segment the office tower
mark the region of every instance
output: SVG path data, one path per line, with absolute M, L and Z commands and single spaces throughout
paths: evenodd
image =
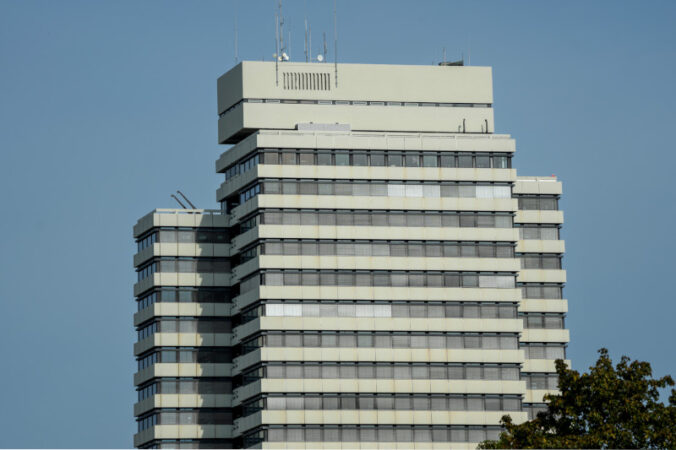
M 458 66 L 424 66 L 243 62 L 218 79 L 218 143 L 231 145 L 216 162 L 216 170 L 226 178 L 216 193 L 221 210 L 156 210 L 140 220 L 133 231 L 140 247 L 134 261 L 140 278 L 133 290 L 140 307 L 136 315 L 139 401 L 134 408 L 140 426 L 133 443 L 138 447 L 381 448 L 475 448 L 479 441 L 498 437 L 500 416 L 509 413 L 516 422 L 525 421 L 542 407 L 542 395 L 556 390 L 554 359 L 564 357 L 569 333 L 563 328 L 567 302 L 561 296 L 566 273 L 560 268 L 564 242 L 559 241 L 561 184 L 553 177 L 517 177 L 512 161 L 516 142 L 508 135 L 494 133 L 491 68 Z

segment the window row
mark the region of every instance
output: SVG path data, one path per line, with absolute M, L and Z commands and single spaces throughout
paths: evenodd
M 528 413 L 528 420 L 532 420 L 537 417 L 538 413 L 547 411 L 547 403 L 523 403 L 523 411 Z
M 162 229 L 153 232 L 137 242 L 139 252 L 155 243 L 228 243 L 229 241 L 227 232 L 225 230 L 191 229 L 186 230 L 182 229 Z
M 178 318 L 173 318 L 165 317 L 157 319 L 151 323 L 142 325 L 137 332 L 139 341 L 157 332 L 166 333 L 227 333 L 232 331 L 232 325 L 230 319 L 226 319 L 206 317 L 194 318 L 185 316 Z
M 261 184 L 256 184 L 244 190 L 239 192 L 239 204 L 242 204 L 261 193 Z
M 200 408 L 198 409 L 164 409 L 156 410 L 145 416 L 138 419 L 138 430 L 139 432 L 155 425 L 219 425 L 232 424 L 233 420 L 232 410 L 220 408 Z
M 156 289 L 148 293 L 137 299 L 137 304 L 138 312 L 156 303 L 174 303 L 178 302 L 185 303 L 222 303 L 229 302 L 231 296 L 229 288 L 189 288 L 166 288 Z
M 161 378 L 141 387 L 137 391 L 139 402 L 156 394 L 182 394 L 186 395 L 199 394 L 227 394 L 232 393 L 232 383 L 230 379 L 207 378 L 189 379 L 182 379 Z
M 137 359 L 138 371 L 157 363 L 187 363 L 191 364 L 200 363 L 228 363 L 232 362 L 232 351 L 230 347 L 211 347 L 189 348 L 183 347 L 179 349 L 158 349 Z
M 258 154 L 252 155 L 254 156 L 247 155 L 244 159 L 239 162 L 229 166 L 224 172 L 225 182 L 236 176 L 244 173 L 258 165 L 262 155 Z
M 138 282 L 157 272 L 174 273 L 228 273 L 230 270 L 230 258 L 203 258 L 163 257 L 160 259 L 156 259 L 141 268 L 137 271 Z
M 562 285 L 538 285 L 534 283 L 520 283 L 519 287 L 522 289 L 522 298 L 527 299 L 562 299 Z
M 388 304 L 376 303 L 365 304 L 355 303 L 309 303 L 305 300 L 301 303 L 265 303 L 263 316 L 278 317 L 338 317 L 391 318 L 482 318 L 486 319 L 495 318 L 517 318 L 517 305 L 512 303 L 500 303 L 444 302 L 435 303 L 427 302 L 395 303 Z
M 452 395 L 398 394 L 342 394 L 336 395 L 288 394 L 284 396 L 270 396 L 244 406 L 252 410 L 257 408 L 272 410 L 400 410 L 447 411 L 521 411 L 521 397 L 517 395 L 508 396 L 500 395 L 468 395 L 456 394 Z
M 510 258 L 514 256 L 514 247 L 512 242 L 464 242 L 442 241 L 372 241 L 290 240 L 277 241 L 263 240 L 260 253 L 270 255 L 312 255 L 365 256 L 372 257 L 384 256 L 401 257 L 473 257 Z
M 440 107 L 491 108 L 491 103 L 447 103 L 423 102 L 378 101 L 352 100 L 312 100 L 304 99 L 300 100 L 296 99 L 278 99 L 268 98 L 264 99 L 256 98 L 243 99 L 236 103 L 218 116 L 221 117 L 230 110 L 241 103 L 257 103 L 290 104 L 305 104 L 328 105 L 382 106 L 413 107 Z
M 308 180 L 287 180 L 266 180 L 255 186 L 263 186 L 262 193 L 267 194 L 302 195 L 366 196 L 420 198 L 455 198 L 508 199 L 512 197 L 510 184 L 483 184 L 471 183 L 461 184 L 449 182 L 412 182 L 365 180 L 322 180 L 318 181 Z M 242 198 L 240 192 L 240 203 L 245 202 Z M 245 193 L 254 188 L 248 188 Z
M 536 390 L 558 390 L 558 375 L 555 373 L 522 373 L 522 377 L 526 382 L 527 389 Z
M 409 363 L 337 362 L 317 363 L 313 362 L 295 363 L 275 362 L 243 374 L 243 378 L 249 382 L 264 378 L 287 379 L 421 379 L 460 380 L 464 379 L 475 380 L 520 380 L 519 364 L 491 364 L 433 363 L 429 364 L 421 363 Z
M 558 198 L 554 196 L 541 195 L 536 197 L 536 196 L 529 197 L 519 196 L 518 199 L 518 204 L 519 210 L 558 210 Z
M 453 426 L 427 425 L 364 425 L 360 426 L 352 425 L 279 425 L 269 427 L 266 431 L 247 435 L 244 439 L 245 446 L 255 445 L 263 440 L 270 442 L 365 442 L 397 443 L 408 442 L 414 443 L 423 442 L 467 442 L 478 443 L 487 439 L 496 440 L 502 430 L 500 426 L 467 426 L 457 425 Z
M 565 328 L 564 323 L 564 314 L 560 313 L 522 313 L 519 315 L 523 317 L 524 328 L 529 329 L 561 329 Z
M 455 228 L 459 227 L 482 228 L 512 228 L 513 218 L 511 213 L 500 213 L 452 212 L 430 211 L 425 212 L 415 211 L 369 211 L 361 210 L 351 211 L 347 210 L 339 211 L 301 211 L 295 210 L 274 211 L 266 210 L 262 216 L 261 224 L 278 225 L 303 225 L 352 226 L 424 227 L 434 227 Z
M 245 352 L 262 347 L 281 347 L 360 348 L 439 349 L 518 349 L 518 335 L 511 333 L 447 333 L 401 332 L 354 332 L 350 331 L 328 332 L 289 331 L 287 332 L 270 332 L 247 341 L 243 344 Z
M 266 271 L 263 275 L 263 284 L 271 286 L 366 286 L 385 287 L 454 287 L 477 288 L 515 288 L 515 277 L 512 273 L 498 274 L 485 274 L 462 272 L 404 272 L 372 271 L 356 272 L 336 270 L 324 270 L 320 271 Z
M 233 441 L 230 439 L 154 439 L 139 446 L 140 449 L 215 449 L 213 450 L 233 448 Z
M 555 254 L 520 254 L 516 256 L 519 257 L 521 261 L 521 267 L 525 269 L 541 269 L 545 270 L 550 269 L 561 269 L 561 255 Z
M 511 167 L 511 154 L 494 154 L 486 152 L 415 151 L 411 150 L 401 151 L 390 150 L 386 151 L 370 150 L 337 150 L 321 149 L 317 150 L 303 149 L 265 149 L 260 152 L 261 164 L 282 165 L 350 166 L 401 167 L 484 168 L 496 168 L 505 169 Z
M 531 224 L 525 225 L 518 225 L 519 234 L 519 238 L 523 240 L 559 240 L 559 229 L 557 225 L 541 224 Z
M 243 233 L 249 230 L 254 228 L 259 224 L 261 220 L 261 216 L 259 215 L 255 215 L 242 220 L 239 224 L 239 229 L 240 233 Z
M 546 359 L 550 360 L 559 359 L 566 359 L 566 345 L 559 343 L 521 343 L 521 347 L 523 348 L 527 359 Z

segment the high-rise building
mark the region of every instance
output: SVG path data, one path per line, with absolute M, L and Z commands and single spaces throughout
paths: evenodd
M 216 162 L 216 170 L 226 178 L 217 191 L 218 210 L 154 210 L 133 227 L 139 250 L 133 259 L 139 275 L 133 290 L 139 306 L 134 321 L 139 337 L 134 349 L 138 360 L 135 446 L 146 448 L 280 448 L 474 448 L 481 440 L 498 437 L 500 416 L 510 414 L 515 421 L 525 421 L 542 407 L 542 396 L 557 389 L 553 360 L 564 357 L 569 335 L 563 324 L 568 302 L 561 296 L 566 274 L 560 267 L 564 246 L 558 234 L 564 217 L 557 207 L 562 185 L 553 177 L 518 177 L 512 163 L 516 142 L 508 135 L 494 133 L 491 69 L 486 67 L 243 62 L 218 79 L 218 143 L 231 145 Z

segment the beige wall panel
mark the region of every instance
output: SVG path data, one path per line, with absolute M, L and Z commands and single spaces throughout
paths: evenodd
M 134 373 L 134 384 L 139 385 L 155 377 L 227 377 L 232 375 L 232 364 L 228 364 L 204 363 L 200 364 L 176 363 L 158 363 Z
M 248 136 L 225 150 L 218 158 L 215 162 L 215 168 L 217 173 L 221 173 L 229 166 L 256 148 L 262 146 L 259 144 L 260 140 L 260 135 L 263 130 L 259 130 Z
M 360 330 L 364 331 L 368 330 L 381 331 L 393 330 L 402 331 L 451 331 L 456 332 L 460 331 L 473 332 L 521 332 L 523 323 L 521 319 L 489 319 L 467 318 L 365 318 L 330 317 L 325 318 L 313 317 L 260 317 L 259 329 L 266 330 Z M 232 337 L 239 336 L 243 337 L 247 335 L 235 328 Z
M 250 147 L 325 149 L 340 148 L 345 149 L 382 150 L 419 150 L 442 151 L 474 151 L 515 152 L 515 141 L 509 134 L 489 134 L 479 135 L 456 133 L 420 133 L 375 131 L 369 132 L 363 131 L 351 133 L 316 130 L 283 130 L 263 129 L 256 132 L 256 144 Z M 237 148 L 245 142 L 241 141 L 232 148 Z M 236 158 L 228 160 L 233 162 Z
M 138 296 L 142 293 L 156 285 L 155 280 L 155 275 L 159 274 L 154 274 L 151 276 L 147 277 L 142 280 L 135 283 L 133 289 L 134 296 Z M 156 280 L 159 281 L 159 278 Z
M 261 348 L 257 348 L 257 349 L 240 356 L 233 358 L 233 374 L 238 374 L 244 371 L 250 367 L 261 362 L 262 361 L 261 352 L 262 352 Z
M 333 66 L 312 63 L 286 62 L 277 66 L 274 62 L 244 61 L 218 78 L 218 113 L 223 112 L 242 98 L 247 98 L 351 100 L 419 102 L 470 103 L 493 103 L 491 67 L 467 66 L 450 67 L 430 66 L 363 64 L 338 64 L 339 85 L 335 83 Z M 330 75 L 331 89 L 323 90 L 284 89 L 282 74 L 287 72 L 318 73 Z M 445 90 L 439 90 L 437 86 L 445 86 Z
M 311 449 L 326 450 L 349 449 L 385 449 L 383 450 L 396 449 L 408 450 L 417 449 L 440 449 L 447 450 L 451 448 L 454 450 L 476 450 L 478 443 L 453 442 L 450 448 L 451 443 L 439 442 L 419 442 L 415 443 L 411 442 L 306 442 L 276 442 L 274 443 L 262 443 L 260 448 L 265 449 L 287 449 L 292 450 Z
M 233 241 L 233 253 L 259 238 L 331 239 L 360 239 L 383 240 L 449 240 L 472 241 L 497 241 L 514 242 L 518 240 L 518 230 L 509 228 L 467 228 L 437 227 L 398 227 L 354 226 L 269 225 L 263 224 L 236 237 Z
M 524 361 L 524 355 L 522 350 L 446 349 L 439 349 L 432 352 L 428 349 L 352 348 L 302 348 L 286 347 L 280 348 L 262 347 L 261 352 L 261 360 L 266 361 L 344 361 L 417 362 L 473 362 L 496 363 L 519 363 Z
M 466 181 L 485 181 L 514 182 L 516 178 L 516 169 L 449 168 L 398 167 L 354 166 L 318 166 L 296 165 L 270 165 L 264 164 L 257 166 L 258 176 L 264 178 L 289 178 L 300 179 L 304 178 L 319 179 L 337 179 L 394 180 L 427 180 L 436 181 L 443 180 Z
M 212 407 L 232 407 L 232 396 L 228 394 L 220 394 L 216 395 L 208 394 L 156 394 L 141 401 L 134 404 L 134 415 L 137 416 L 154 408 L 189 408 Z
M 565 313 L 568 312 L 568 302 L 564 299 L 556 299 L 552 300 L 548 299 L 522 299 L 519 305 L 519 312 L 561 312 Z
M 570 341 L 570 335 L 569 330 L 565 329 L 524 329 L 521 339 L 522 342 L 551 342 L 566 343 Z
M 136 267 L 154 256 L 156 250 L 154 248 L 156 244 L 152 245 L 154 246 L 147 247 L 139 252 L 135 253 L 133 257 L 133 265 Z
M 240 312 L 244 308 L 253 303 L 258 301 L 261 298 L 260 293 L 260 286 L 259 286 L 235 297 L 232 300 L 232 310 L 233 314 Z
M 231 239 L 231 254 L 235 254 L 245 245 L 247 245 L 252 242 L 259 238 L 259 233 L 261 229 L 262 225 L 259 225 L 251 229 L 232 238 Z
M 154 333 L 154 334 L 134 344 L 134 348 L 135 356 L 149 350 L 154 347 L 165 346 L 186 346 L 190 347 L 211 346 L 230 346 L 232 341 L 232 333 Z
M 518 177 L 518 178 L 513 191 L 516 194 L 543 194 L 562 195 L 562 182 L 557 181 L 556 177 Z
M 555 360 L 535 359 L 526 359 L 524 363 L 522 368 L 522 372 L 556 372 L 555 367 Z M 572 368 L 570 360 L 564 360 L 568 367 Z
M 227 303 L 156 303 L 134 314 L 134 325 L 137 326 L 146 321 L 156 316 L 200 316 L 204 317 L 221 316 L 231 316 L 231 304 Z
M 524 403 L 540 403 L 544 402 L 544 395 L 550 394 L 555 395 L 559 394 L 559 390 L 527 390 L 524 399 Z
M 153 439 L 201 439 L 228 438 L 232 438 L 232 425 L 157 425 L 134 435 L 134 445 L 138 446 Z
M 234 313 L 261 299 L 319 299 L 330 300 L 334 299 L 355 300 L 378 300 L 441 301 L 460 301 L 517 302 L 521 300 L 521 289 L 475 288 L 414 288 L 321 286 L 323 287 L 297 286 L 261 286 L 232 299 Z
M 430 257 L 380 257 L 358 256 L 302 256 L 262 255 L 257 258 L 261 269 L 272 268 L 333 269 L 390 270 L 410 270 L 414 268 L 418 270 L 443 271 L 479 271 L 502 272 L 516 272 L 520 270 L 520 260 L 515 258 L 472 258 L 468 257 L 456 258 Z
M 526 282 L 549 283 L 566 283 L 566 271 L 564 270 L 547 269 L 543 270 L 533 269 L 522 269 L 517 276 L 517 282 Z
M 230 227 L 236 224 L 244 217 L 258 209 L 259 205 L 259 199 L 262 195 L 258 195 L 245 202 L 245 203 L 236 207 L 229 211 L 228 217 Z M 221 198 L 217 198 L 217 201 L 221 201 Z
M 253 199 L 258 199 L 258 205 L 262 208 L 304 208 L 313 209 L 317 208 L 340 209 L 363 209 L 376 210 L 381 209 L 402 210 L 489 211 L 517 211 L 517 199 L 447 198 L 421 198 L 354 196 L 338 195 L 303 195 L 261 194 Z M 561 211 L 540 211 L 545 217 L 549 213 L 556 213 Z
M 213 286 L 222 287 L 230 285 L 230 274 L 220 274 L 216 277 L 212 274 L 202 273 L 198 274 L 192 273 L 181 273 L 157 272 L 142 280 L 134 285 L 134 295 L 136 296 L 149 289 L 156 286 L 186 286 L 190 287 L 205 286 L 209 287 Z
M 255 180 L 259 177 L 259 172 L 262 166 L 258 165 L 245 172 L 223 182 L 217 190 L 216 195 L 217 201 L 220 201 Z
M 494 131 L 493 108 L 439 107 L 418 107 L 362 105 L 336 105 L 265 103 L 254 103 L 248 102 L 238 105 L 218 120 L 218 129 L 219 143 L 235 143 L 233 136 L 241 131 L 252 132 L 257 129 L 276 129 L 295 130 L 298 124 L 311 122 L 329 124 L 338 123 L 350 125 L 352 131 L 373 130 L 380 130 L 388 132 L 396 132 L 407 131 L 411 132 L 472 133 L 484 133 L 487 124 L 489 132 Z
M 274 379 L 263 379 L 259 382 L 255 382 L 236 389 L 233 393 L 233 403 L 240 402 L 263 392 L 281 393 L 296 392 L 341 392 L 352 393 L 356 392 L 367 393 L 396 393 L 395 380 L 389 379 Z M 526 394 L 526 382 L 519 380 L 410 380 L 410 392 L 424 393 L 455 394 Z
M 516 248 L 516 252 L 521 253 L 565 253 L 565 241 L 561 240 L 518 240 Z
M 363 287 L 325 286 L 318 287 L 310 286 L 260 286 L 260 298 L 279 299 L 310 299 L 381 300 L 397 300 L 478 301 L 519 301 L 521 297 L 521 289 L 480 288 L 439 288 Z
M 499 423 L 501 418 L 505 414 L 510 414 L 515 421 L 527 420 L 527 413 L 522 412 L 488 411 L 411 411 L 399 410 L 393 411 L 343 410 L 282 411 L 263 410 L 260 416 L 260 424 L 253 420 L 250 425 L 256 426 L 264 424 L 360 424 L 427 425 L 493 425 Z M 242 429 L 241 423 L 237 426 Z
M 133 227 L 133 237 L 136 238 L 147 231 L 154 226 L 154 220 L 155 212 L 151 211 L 139 219 L 138 219 L 136 224 Z
M 528 210 L 518 210 L 514 220 L 515 223 L 532 223 L 555 224 L 561 224 L 564 222 L 563 211 L 550 211 Z
M 230 256 L 230 244 L 206 244 L 202 243 L 198 244 L 184 243 L 156 243 L 151 246 L 144 249 L 140 252 L 134 255 L 134 265 L 137 266 L 154 256 L 173 256 L 196 257 L 226 257 Z
M 217 190 L 217 199 L 221 200 L 231 195 L 253 181 L 257 178 L 334 179 L 418 180 L 486 181 L 501 182 L 514 182 L 516 178 L 516 169 L 441 168 L 387 167 L 335 166 L 281 165 L 260 164 L 241 174 L 223 182 Z

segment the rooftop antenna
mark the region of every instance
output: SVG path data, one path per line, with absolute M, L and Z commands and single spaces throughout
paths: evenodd
M 311 45 L 308 44 L 308 30 L 307 9 L 307 0 L 305 0 L 304 5 L 304 11 L 305 37 L 305 63 L 309 62 L 309 56 L 311 59 Z
M 176 191 L 193 209 L 197 209 L 195 205 L 179 190 Z
M 335 86 L 338 87 L 338 65 L 337 67 L 338 49 L 337 51 L 338 46 L 337 41 L 338 41 L 337 28 L 337 17 L 336 0 L 334 0 L 334 6 L 333 10 L 334 20 L 334 59 L 335 81 Z
M 279 46 L 279 21 L 278 17 L 279 17 L 277 13 L 275 13 L 275 52 L 273 55 L 275 62 L 276 85 L 278 87 L 278 64 L 280 51 Z
M 278 14 L 279 26 L 280 52 L 278 56 L 279 57 L 281 57 L 284 53 L 286 49 L 283 38 L 284 36 L 283 29 L 284 23 L 284 19 L 282 13 L 282 0 L 278 0 Z
M 311 26 L 308 26 L 308 46 L 310 58 L 311 61 L 312 59 L 312 47 L 311 30 Z
M 304 47 L 305 61 L 307 64 L 308 60 L 308 27 L 307 16 L 306 16 L 304 21 L 305 25 L 305 38 Z
M 183 209 L 187 209 L 187 207 L 173 194 L 169 195 L 176 200 L 176 201 Z
M 326 34 L 327 33 L 323 32 L 323 60 L 326 61 L 327 53 L 328 52 L 327 47 Z

